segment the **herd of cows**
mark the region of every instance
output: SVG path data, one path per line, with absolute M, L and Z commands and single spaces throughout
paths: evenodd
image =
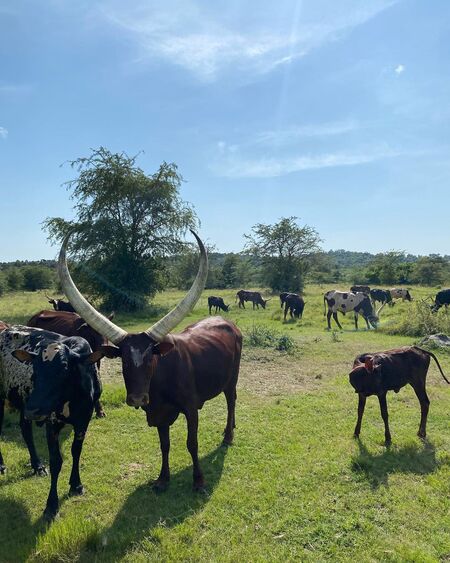
M 200 297 L 208 274 L 206 250 L 200 238 L 194 232 L 200 251 L 199 271 L 189 292 L 168 314 L 141 333 L 128 333 L 113 322 L 113 315 L 107 317 L 98 312 L 77 289 L 67 268 L 66 253 L 69 235 L 62 245 L 58 265 L 60 281 L 69 302 L 48 298 L 54 309 L 33 315 L 26 326 L 11 326 L 0 320 L 0 435 L 4 416 L 5 400 L 20 412 L 20 428 L 29 453 L 34 474 L 46 475 L 47 471 L 36 450 L 33 439 L 32 422 L 45 426 L 49 455 L 51 484 L 44 515 L 50 521 L 57 515 L 59 507 L 57 484 L 62 462 L 59 440 L 60 431 L 67 423 L 74 427 L 69 495 L 81 495 L 84 491 L 78 469 L 84 438 L 94 410 L 99 418 L 105 416 L 100 400 L 102 390 L 99 372 L 101 358 L 121 358 L 127 405 L 145 410 L 148 426 L 157 426 L 162 457 L 160 474 L 153 487 L 164 491 L 169 483 L 170 427 L 182 412 L 187 422 L 187 447 L 192 458 L 194 490 L 203 491 L 205 484 L 198 458 L 198 412 L 206 401 L 224 392 L 227 404 L 227 417 L 223 441 L 226 446 L 232 443 L 235 425 L 236 390 L 242 347 L 242 336 L 235 324 L 220 317 L 209 317 L 189 326 L 176 335 L 170 333 L 191 310 Z M 444 379 L 449 384 L 435 355 L 416 346 L 360 355 L 355 359 L 349 380 L 359 397 L 357 422 L 354 434 L 359 437 L 366 398 L 374 394 L 378 397 L 385 426 L 386 443 L 390 442 L 386 396 L 389 390 L 397 391 L 406 384 L 412 385 L 420 403 L 421 417 L 418 435 L 425 438 L 429 402 L 424 385 L 431 357 L 435 360 Z M 375 303 L 392 304 L 394 299 L 412 300 L 408 290 L 372 290 L 365 286 L 353 286 L 350 292 L 330 291 L 323 296 L 329 327 L 332 316 L 340 328 L 337 312 L 354 312 L 356 329 L 358 314 L 363 315 L 368 327 L 376 325 Z M 293 293 L 281 293 L 280 300 L 285 316 L 302 318 L 305 303 L 301 296 Z M 267 303 L 258 292 L 241 290 L 235 295 L 241 309 L 250 301 L 254 307 L 266 307 Z M 221 297 L 209 296 L 208 302 L 209 313 L 230 310 Z M 450 288 L 437 293 L 432 310 L 450 305 Z M 0 450 L 0 475 L 6 472 L 5 463 Z

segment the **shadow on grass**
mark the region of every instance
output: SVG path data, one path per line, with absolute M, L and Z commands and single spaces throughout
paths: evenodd
M 22 503 L 16 500 L 0 498 L 0 562 L 26 561 L 35 548 L 36 538 L 39 533 L 43 533 L 47 527 L 42 517 L 34 524 L 31 523 L 30 515 Z
M 127 498 L 109 529 L 102 533 L 102 546 L 97 545 L 96 549 L 101 550 L 102 558 L 117 560 L 123 557 L 132 544 L 137 544 L 144 539 L 158 543 L 157 532 L 158 527 L 170 528 L 179 524 L 200 510 L 208 501 L 220 480 L 228 447 L 220 446 L 201 459 L 200 463 L 205 477 L 207 494 L 196 493 L 192 491 L 192 468 L 191 464 L 181 471 L 172 475 L 170 485 L 167 491 L 163 493 L 154 492 L 150 482 L 139 487 Z M 86 544 L 85 549 L 89 551 L 90 546 Z
M 374 490 L 382 485 L 388 485 L 388 478 L 390 474 L 401 473 L 411 473 L 419 475 L 424 475 L 432 473 L 438 469 L 440 465 L 450 463 L 447 459 L 441 462 L 436 459 L 436 454 L 434 445 L 428 441 L 423 441 L 422 444 L 411 444 L 397 448 L 393 446 L 385 449 L 385 451 L 379 454 L 371 454 L 360 440 L 358 440 L 359 454 L 353 458 L 351 466 L 352 471 L 366 478 Z

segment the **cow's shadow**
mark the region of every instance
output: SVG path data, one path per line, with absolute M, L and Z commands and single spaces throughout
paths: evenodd
M 359 453 L 352 459 L 351 466 L 352 471 L 365 477 L 373 489 L 376 489 L 382 485 L 388 485 L 389 475 L 397 473 L 413 473 L 419 475 L 424 475 L 432 473 L 438 469 L 442 464 L 450 465 L 450 455 L 441 460 L 437 461 L 435 448 L 433 444 L 427 440 L 423 440 L 422 443 L 413 443 L 400 447 L 387 447 L 381 454 L 371 454 L 360 439 L 358 439 Z
M 17 500 L 9 498 L 0 498 L 0 561 L 4 562 L 15 561 L 26 561 L 35 548 L 36 540 L 37 536 L 46 530 L 47 525 L 43 518 L 38 519 L 34 524 L 32 524 L 30 515 L 25 506 Z
M 192 465 L 190 464 L 184 469 L 172 475 L 170 485 L 167 491 L 163 493 L 155 493 L 150 482 L 140 486 L 127 498 L 110 527 L 102 533 L 102 545 L 97 547 L 105 558 L 121 559 L 130 545 L 138 543 L 145 537 L 151 540 L 156 527 L 161 526 L 166 528 L 175 526 L 202 509 L 220 481 L 228 448 L 220 445 L 200 460 L 206 483 L 206 493 L 192 492 Z M 89 543 L 84 547 L 89 551 Z

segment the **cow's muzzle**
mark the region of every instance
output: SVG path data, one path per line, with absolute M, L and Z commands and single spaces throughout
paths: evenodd
M 148 393 L 145 393 L 141 394 L 128 394 L 127 397 L 126 401 L 127 405 L 134 407 L 143 407 L 149 404 L 149 395 Z

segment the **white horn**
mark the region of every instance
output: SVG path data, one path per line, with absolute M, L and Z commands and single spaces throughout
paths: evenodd
M 58 263 L 58 272 L 62 288 L 69 301 L 76 311 L 86 322 L 89 325 L 103 336 L 112 342 L 117 345 L 126 337 L 128 333 L 113 323 L 107 318 L 96 310 L 82 295 L 75 285 L 68 270 L 66 258 L 66 250 L 71 233 L 69 232 L 63 242 L 60 253 Z
M 183 319 L 193 308 L 200 297 L 205 285 L 208 273 L 208 262 L 206 250 L 201 240 L 195 232 L 190 230 L 196 239 L 200 250 L 200 260 L 198 272 L 192 286 L 189 291 L 179 304 L 171 311 L 147 330 L 144 332 L 157 342 L 161 342 L 168 333 L 180 323 Z

